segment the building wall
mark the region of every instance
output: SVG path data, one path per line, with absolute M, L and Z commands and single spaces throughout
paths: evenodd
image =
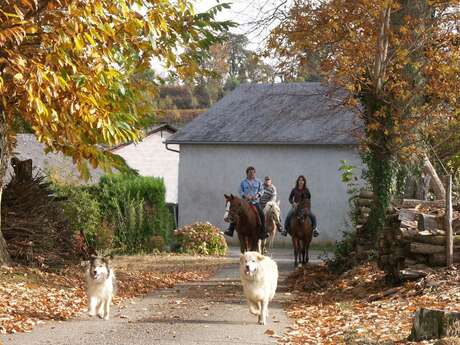
M 245 177 L 245 168 L 251 165 L 256 168 L 257 177 L 263 180 L 264 175 L 270 175 L 278 191 L 278 198 L 281 202 L 283 221 L 289 206 L 288 197 L 298 175 L 302 174 L 307 177 L 307 183 L 312 195 L 312 211 L 317 215 L 320 233 L 315 242 L 333 242 L 341 237 L 341 231 L 345 230 L 348 208 L 348 197 L 345 184 L 341 180 L 341 175 L 339 171 L 340 160 L 345 159 L 352 164 L 361 166 L 361 161 L 354 147 L 339 146 L 270 145 L 181 145 L 180 150 L 179 175 L 179 225 L 183 225 L 199 221 L 207 221 L 222 228 L 229 226 L 223 220 L 225 204 L 224 194 L 238 193 L 239 182 Z M 290 237 L 286 238 L 277 235 L 277 241 L 290 241 Z
M 131 168 L 138 170 L 139 174 L 143 176 L 163 177 L 166 188 L 166 202 L 173 203 L 177 203 L 178 170 L 179 158 L 179 153 L 166 150 L 164 142 L 171 134 L 169 131 L 159 131 L 148 136 L 139 143 L 126 145 L 112 151 L 123 157 Z

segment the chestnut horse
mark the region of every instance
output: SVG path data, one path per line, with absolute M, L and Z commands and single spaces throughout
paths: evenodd
M 295 261 L 294 266 L 305 264 L 309 262 L 309 256 L 308 252 L 310 243 L 312 239 L 313 230 L 312 227 L 311 219 L 309 215 L 311 206 L 310 200 L 306 198 L 302 198 L 295 208 L 294 213 L 291 218 L 290 225 L 292 240 L 294 251 Z
M 224 195 L 228 206 L 227 217 L 228 221 L 236 223 L 235 229 L 238 235 L 241 253 L 248 251 L 259 251 L 260 253 L 259 242 L 260 226 L 257 211 L 254 211 L 248 202 L 231 194 L 230 196 Z

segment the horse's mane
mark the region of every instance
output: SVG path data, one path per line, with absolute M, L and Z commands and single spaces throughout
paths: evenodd
M 311 207 L 311 202 L 309 199 L 305 198 L 304 198 L 300 200 L 295 209 L 295 213 L 298 214 L 302 209 L 306 209 L 310 211 Z
M 266 216 L 271 212 L 272 212 L 277 216 L 279 216 L 280 212 L 280 210 L 278 205 L 275 200 L 274 202 L 273 200 L 266 203 L 264 210 L 265 217 Z

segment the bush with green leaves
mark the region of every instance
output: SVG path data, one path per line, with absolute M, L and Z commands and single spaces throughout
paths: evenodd
M 218 255 L 222 256 L 226 254 L 228 248 L 225 239 L 221 233 L 219 228 L 209 223 L 199 223 L 190 224 L 175 230 L 174 233 L 180 252 L 191 254 L 210 255 Z
M 104 222 L 100 206 L 97 200 L 93 194 L 89 192 L 88 188 L 80 186 L 60 185 L 54 184 L 54 190 L 56 197 L 62 199 L 61 204 L 70 227 L 77 234 L 81 234 L 87 247 L 94 250 L 104 250 L 111 247 L 113 235 L 113 231 L 108 224 Z
M 162 178 L 147 177 L 130 174 L 104 175 L 95 191 L 98 197 L 104 217 L 112 222 L 115 227 L 115 234 L 114 243 L 116 251 L 123 253 L 135 253 L 152 251 L 152 236 L 162 236 L 165 246 L 171 242 L 171 233 L 173 229 L 173 218 L 165 203 L 165 186 Z M 159 243 L 158 238 L 155 243 Z

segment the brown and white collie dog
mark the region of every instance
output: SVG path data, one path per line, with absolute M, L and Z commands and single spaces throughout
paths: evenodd
M 111 268 L 110 261 L 111 257 L 91 256 L 85 276 L 86 280 L 86 289 L 88 301 L 88 313 L 91 317 L 97 315 L 104 320 L 108 320 L 112 298 L 115 292 L 115 275 L 113 269 Z

